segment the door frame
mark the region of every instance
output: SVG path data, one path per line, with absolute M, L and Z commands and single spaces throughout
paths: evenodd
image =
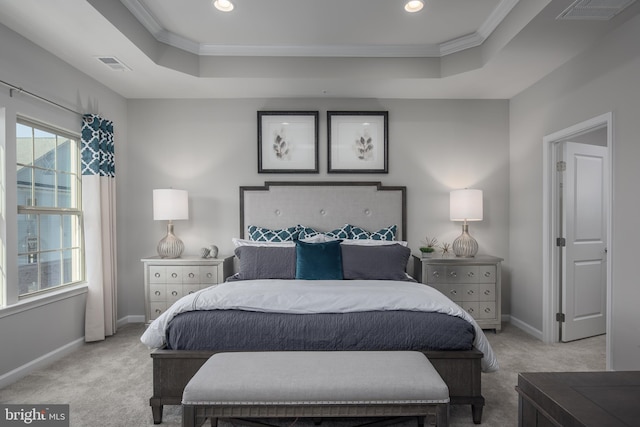
M 542 237 L 543 285 L 543 325 L 542 336 L 545 343 L 559 342 L 559 333 L 555 316 L 559 311 L 559 280 L 558 249 L 554 242 L 557 236 L 557 186 L 558 180 L 555 166 L 558 159 L 556 144 L 601 128 L 606 127 L 609 183 L 609 189 L 606 201 L 607 207 L 607 238 L 606 245 L 608 252 L 606 277 L 607 285 L 606 296 L 607 300 L 606 329 L 606 368 L 610 371 L 610 344 L 612 293 L 612 267 L 614 256 L 611 240 L 612 235 L 613 165 L 613 116 L 612 111 L 601 115 L 543 137 L 543 233 Z

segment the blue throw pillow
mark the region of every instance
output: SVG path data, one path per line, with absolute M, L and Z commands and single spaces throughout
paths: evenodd
M 326 242 L 318 243 L 308 243 L 301 241 L 296 241 L 296 279 L 313 280 L 343 280 L 343 274 L 340 240 Z
M 384 240 L 391 241 L 395 240 L 396 236 L 397 229 L 397 225 L 393 225 L 374 232 L 370 232 L 361 228 L 357 226 L 351 226 L 351 239 L 361 239 Z
M 249 225 L 248 228 L 249 239 L 253 241 L 280 242 L 297 240 L 300 233 L 298 226 L 275 230 L 253 225 Z

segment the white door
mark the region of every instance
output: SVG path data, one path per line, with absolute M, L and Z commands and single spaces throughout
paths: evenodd
M 561 340 L 565 342 L 606 333 L 606 277 L 607 250 L 606 246 L 608 173 L 607 168 L 607 147 L 568 142 L 563 145 L 563 159 L 565 163 L 565 170 L 562 174 L 562 211 L 561 216 L 563 233 L 566 240 L 563 255 L 561 307 L 565 322 L 561 322 Z

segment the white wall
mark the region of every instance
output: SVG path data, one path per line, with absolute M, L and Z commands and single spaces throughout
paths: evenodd
M 638 117 L 640 103 L 640 15 L 636 17 L 592 47 L 510 101 L 510 183 L 509 201 L 510 217 L 509 244 L 512 275 L 511 315 L 538 330 L 542 328 L 542 137 L 607 112 L 613 112 L 613 230 L 613 246 L 609 252 L 612 257 L 613 291 L 611 336 L 612 356 L 611 365 L 614 370 L 640 370 L 640 313 L 636 306 L 640 298 L 637 270 L 636 242 L 640 241 L 640 230 L 637 224 L 640 195 L 636 184 L 640 181 L 638 162 L 640 158 L 640 123 Z
M 0 79 L 80 112 L 99 113 L 114 121 L 117 142 L 116 157 L 120 163 L 121 154 L 125 151 L 127 127 L 126 103 L 125 99 L 0 24 Z M 81 341 L 84 333 L 85 295 L 81 293 L 22 311 L 14 309 L 0 311 L 0 335 L 2 342 L 0 349 L 0 387 L 3 380 L 20 374 L 21 367 L 40 358 L 61 354 L 60 349 Z M 2 243 L 6 245 L 6 279 L 8 283 L 15 283 L 17 279 L 16 234 L 16 188 L 15 117 L 19 114 L 79 133 L 81 120 L 79 116 L 18 93 L 11 97 L 8 88 L 0 84 L 0 112 L 3 116 L 0 134 L 0 144 L 5 149 L 6 166 L 4 170 L 6 186 L 6 225 L 0 234 L 4 237 Z M 120 300 L 119 315 L 127 315 L 129 308 L 126 300 Z M 119 211 L 126 205 L 120 204 Z
M 408 242 L 415 253 L 425 236 L 436 237 L 441 241 L 451 242 L 460 234 L 461 224 L 448 221 L 448 193 L 451 189 L 474 187 L 484 190 L 485 220 L 471 225 L 470 230 L 479 242 L 481 252 L 508 258 L 508 101 L 355 99 L 316 99 L 176 100 L 130 100 L 128 104 L 129 129 L 127 151 L 126 187 L 119 189 L 119 202 L 126 204 L 126 210 L 119 219 L 119 250 L 126 252 L 119 265 L 121 279 L 126 281 L 119 290 L 125 292 L 131 314 L 141 314 L 143 309 L 142 269 L 140 259 L 155 254 L 155 247 L 166 231 L 166 223 L 152 221 L 152 189 L 170 187 L 189 190 L 191 220 L 174 222 L 175 232 L 185 242 L 185 253 L 198 255 L 200 247 L 216 243 L 222 254 L 232 254 L 231 238 L 239 236 L 239 185 L 259 185 L 268 180 L 373 180 L 388 185 L 407 185 L 408 213 Z M 257 174 L 257 114 L 258 110 L 316 110 L 320 112 L 320 174 Z M 327 174 L 327 145 L 326 114 L 328 110 L 364 111 L 389 110 L 389 174 Z M 505 301 L 502 312 L 509 313 L 508 274 L 505 274 Z M 505 272 L 510 268 L 505 261 Z

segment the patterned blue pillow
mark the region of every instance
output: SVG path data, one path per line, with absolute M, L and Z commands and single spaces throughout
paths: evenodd
M 248 226 L 249 239 L 255 241 L 280 242 L 297 240 L 300 233 L 298 226 L 291 227 L 283 229 L 275 230 L 252 225 Z
M 351 239 L 357 240 L 366 239 L 379 240 L 383 240 L 392 241 L 396 239 L 397 225 L 393 225 L 374 232 L 369 232 L 359 227 L 355 226 L 351 226 Z
M 301 240 L 321 235 L 334 239 L 350 239 L 351 233 L 351 227 L 349 224 L 345 224 L 345 225 L 337 229 L 327 232 L 322 232 L 318 231 L 313 228 L 299 225 L 300 233 L 299 237 Z

